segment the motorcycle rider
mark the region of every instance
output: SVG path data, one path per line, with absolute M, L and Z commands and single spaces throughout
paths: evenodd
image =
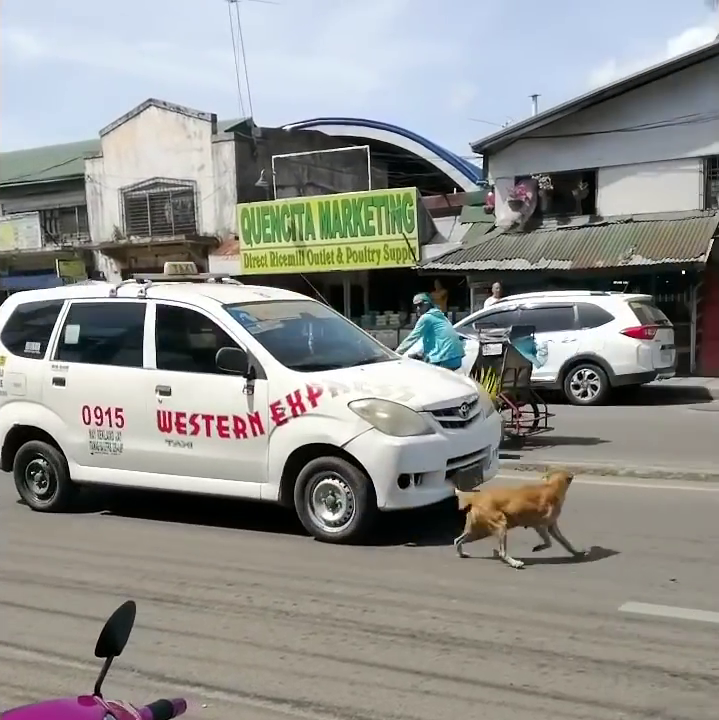
M 459 335 L 442 312 L 434 303 L 428 293 L 420 293 L 414 296 L 412 303 L 418 318 L 417 322 L 411 332 L 399 346 L 396 351 L 401 355 L 416 342 L 421 338 L 423 347 L 423 358 L 424 362 L 451 370 L 458 370 L 461 366 L 465 353 L 464 346 Z

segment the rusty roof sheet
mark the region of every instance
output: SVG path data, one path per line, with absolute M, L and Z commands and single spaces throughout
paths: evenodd
M 421 269 L 465 271 L 564 270 L 595 269 L 620 267 L 688 264 L 706 262 L 711 248 L 711 242 L 719 224 L 719 214 L 713 210 L 614 217 L 593 222 L 586 218 L 578 218 L 565 226 L 553 221 L 529 232 L 508 232 L 497 230 L 475 237 L 464 246 L 424 263 Z

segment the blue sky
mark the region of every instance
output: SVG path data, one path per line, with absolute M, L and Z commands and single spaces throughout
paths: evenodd
M 504 121 L 521 119 L 530 113 L 530 93 L 539 93 L 542 109 L 642 67 L 712 40 L 719 25 L 702 0 L 601 0 L 597 2 L 570 0 L 451 0 L 445 3 L 428 0 L 242 0 L 241 7 L 255 120 L 273 126 L 327 114 L 370 117 L 400 124 L 469 157 L 469 142 L 495 131 Z M 96 137 L 98 130 L 150 96 L 219 114 L 222 119 L 240 115 L 227 4 L 224 0 L 125 0 L 115 3 L 99 0 L 3 0 L 0 6 L 0 151 Z

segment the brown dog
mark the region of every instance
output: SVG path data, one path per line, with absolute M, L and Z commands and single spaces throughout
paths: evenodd
M 470 557 L 462 551 L 464 543 L 492 536 L 497 538 L 499 547 L 494 554 L 512 568 L 519 569 L 524 567 L 524 563 L 511 557 L 507 552 L 507 532 L 514 527 L 534 528 L 543 542 L 533 548 L 533 553 L 550 548 L 554 539 L 575 557 L 583 556 L 584 552 L 575 550 L 556 525 L 568 490 L 574 476 L 565 470 L 547 471 L 543 482 L 514 487 L 494 486 L 470 492 L 455 490 L 459 504 L 459 509 L 467 511 L 464 532 L 453 541 L 458 555 L 463 558 Z

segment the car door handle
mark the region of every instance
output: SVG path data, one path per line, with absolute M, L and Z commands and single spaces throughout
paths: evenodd
M 165 397 L 169 397 L 173 394 L 170 386 L 159 385 L 155 388 L 157 396 Z
M 65 387 L 66 385 L 66 378 L 64 377 L 53 377 L 52 380 L 52 385 L 58 387 Z

